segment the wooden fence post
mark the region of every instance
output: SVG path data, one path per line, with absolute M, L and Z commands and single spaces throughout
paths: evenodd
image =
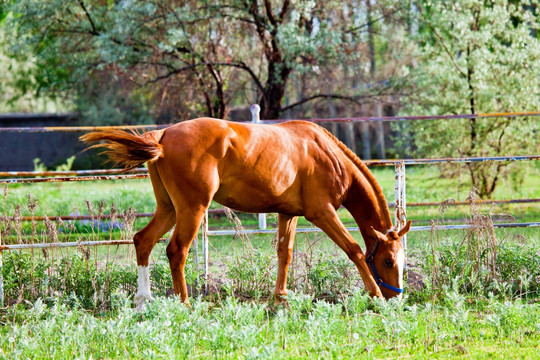
M 257 124 L 263 123 L 260 119 L 260 107 L 258 104 L 254 104 L 250 106 L 250 110 L 252 115 L 252 123 Z M 267 225 L 266 220 L 266 215 L 267 214 L 263 213 L 258 214 L 259 229 L 266 229 Z

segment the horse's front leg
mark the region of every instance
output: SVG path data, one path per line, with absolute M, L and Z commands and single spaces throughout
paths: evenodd
M 371 297 L 376 297 L 383 298 L 382 293 L 367 265 L 364 254 L 361 248 L 348 231 L 340 220 L 336 211 L 329 203 L 328 205 L 320 207 L 318 212 L 314 206 L 310 215 L 306 214 L 306 218 L 322 230 L 346 253 L 349 258 L 356 266 L 359 272 L 367 290 Z
M 282 303 L 286 304 L 287 288 L 286 290 L 288 268 L 292 258 L 294 243 L 294 239 L 298 218 L 295 216 L 290 216 L 282 214 L 278 214 L 278 241 L 277 245 L 278 265 L 278 269 L 276 285 L 274 293 L 276 305 Z

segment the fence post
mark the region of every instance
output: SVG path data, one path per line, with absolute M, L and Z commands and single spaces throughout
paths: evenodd
M 202 248 L 203 254 L 203 273 L 204 271 L 203 277 L 204 281 L 203 282 L 203 291 L 205 295 L 208 295 L 209 286 L 208 281 L 208 277 L 209 272 L 208 261 L 209 257 L 208 250 L 208 210 L 206 210 L 203 218 L 202 227 L 202 242 L 203 250 Z
M 261 213 L 259 214 L 258 215 L 259 229 L 261 229 L 263 230 L 267 228 L 266 218 L 266 214 L 265 213 Z
M 401 229 L 406 223 L 406 203 L 405 168 L 405 164 L 403 160 L 395 164 L 395 224 L 396 230 Z M 407 246 L 406 234 L 402 239 L 403 248 L 406 250 Z
M 260 119 L 260 107 L 258 104 L 255 104 L 251 105 L 250 109 L 252 116 L 252 123 L 256 124 L 259 123 L 263 123 Z M 263 213 L 258 214 L 259 229 L 266 229 L 267 225 L 266 220 L 266 215 L 267 214 Z

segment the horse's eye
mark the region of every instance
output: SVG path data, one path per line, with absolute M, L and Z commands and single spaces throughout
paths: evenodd
M 384 262 L 386 267 L 391 268 L 394 266 L 394 263 L 392 259 L 385 259 Z

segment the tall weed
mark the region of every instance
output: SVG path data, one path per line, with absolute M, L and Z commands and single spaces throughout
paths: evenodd
M 506 298 L 537 298 L 540 294 L 540 252 L 538 248 L 524 243 L 497 237 L 494 229 L 491 210 L 488 214 L 481 214 L 476 205 L 476 194 L 473 190 L 469 196 L 471 214 L 468 222 L 470 226 L 459 241 L 449 238 L 440 239 L 440 232 L 432 229 L 430 247 L 425 252 L 425 269 L 431 279 L 430 288 L 437 293 L 445 293 L 449 288 L 472 297 L 488 297 L 490 293 Z M 433 222 L 434 225 L 440 224 L 444 214 L 444 207 L 440 214 L 440 218 Z

